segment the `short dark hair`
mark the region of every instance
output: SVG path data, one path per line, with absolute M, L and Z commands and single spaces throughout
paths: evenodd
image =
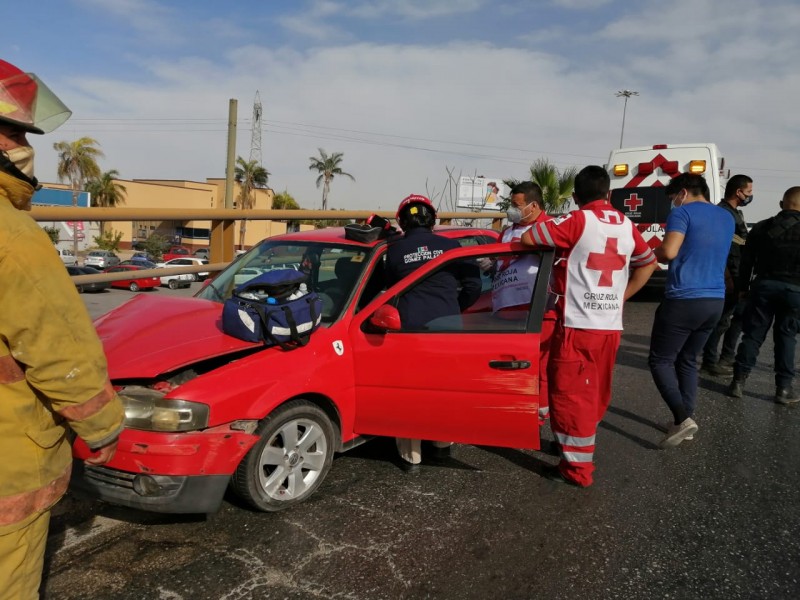
M 610 186 L 610 177 L 607 171 L 603 167 L 595 165 L 590 165 L 583 168 L 576 176 L 574 182 L 574 193 L 577 204 L 581 206 L 598 199 L 604 199 L 608 197 Z
M 668 196 L 679 193 L 682 189 L 686 189 L 688 193 L 694 196 L 701 195 L 708 201 L 710 201 L 710 192 L 709 187 L 704 177 L 698 174 L 686 173 L 682 173 L 669 181 L 665 189 L 665 194 Z
M 725 199 L 732 198 L 738 190 L 747 187 L 747 185 L 753 182 L 752 178 L 743 174 L 737 174 L 730 178 L 727 183 L 725 189 Z
M 510 195 L 512 196 L 518 194 L 524 194 L 526 203 L 529 204 L 535 201 L 541 206 L 543 203 L 542 192 L 541 188 L 537 183 L 530 181 L 524 181 L 516 184 L 511 188 Z

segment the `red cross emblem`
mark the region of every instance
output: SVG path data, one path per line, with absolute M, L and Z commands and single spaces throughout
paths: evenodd
M 605 249 L 603 253 L 599 253 L 593 252 L 589 254 L 586 266 L 589 269 L 600 271 L 601 273 L 598 285 L 601 287 L 611 287 L 613 283 L 613 272 L 624 268 L 626 264 L 626 257 L 618 253 L 618 238 L 612 238 L 607 238 Z
M 639 198 L 636 193 L 633 193 L 624 201 L 624 205 L 631 211 L 636 211 L 643 204 L 643 200 Z

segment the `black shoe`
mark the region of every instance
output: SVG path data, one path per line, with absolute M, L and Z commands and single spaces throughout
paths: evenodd
M 744 385 L 746 380 L 742 378 L 738 378 L 734 377 L 734 378 L 729 385 L 726 391 L 726 395 L 730 397 L 737 398 L 742 398 L 743 396 Z M 777 400 L 777 393 L 776 395 L 776 402 Z
M 713 376 L 718 376 L 729 375 L 733 374 L 733 366 L 723 364 L 718 362 L 719 363 L 704 363 L 701 367 L 701 371 L 705 372 Z
M 421 468 L 420 464 L 416 464 L 410 463 L 402 459 L 400 459 L 398 464 L 401 470 L 406 473 L 418 473 Z
M 435 459 L 443 459 L 451 457 L 451 446 L 443 447 L 439 447 L 432 445 L 430 447 L 425 449 L 423 455 L 425 457 L 429 457 Z
M 774 399 L 775 402 L 782 405 L 791 405 L 800 402 L 800 399 L 791 387 L 785 388 L 777 388 Z
M 554 482 L 564 484 L 575 487 L 584 487 L 576 482 L 565 477 L 561 472 L 558 466 L 547 465 L 544 469 L 542 475 L 547 479 Z

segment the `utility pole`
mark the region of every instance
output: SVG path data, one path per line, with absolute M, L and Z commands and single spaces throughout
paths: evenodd
M 626 110 L 627 104 L 628 99 L 632 96 L 638 96 L 640 92 L 625 89 L 620 91 L 616 92 L 616 97 L 625 97 L 624 103 L 622 125 L 620 139 L 620 148 L 624 147 L 623 146 L 623 141 L 625 121 Z

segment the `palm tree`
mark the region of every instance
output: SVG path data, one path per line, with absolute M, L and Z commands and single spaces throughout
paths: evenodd
M 72 142 L 63 141 L 54 143 L 53 147 L 58 153 L 59 162 L 57 168 L 57 174 L 59 181 L 69 180 L 72 191 L 72 205 L 77 207 L 77 199 L 79 191 L 84 188 L 86 181 L 100 178 L 101 172 L 96 160 L 105 156 L 98 147 L 99 143 L 95 139 L 88 137 L 83 137 Z M 77 257 L 78 248 L 77 228 L 73 225 L 73 240 L 74 252 Z
M 329 156 L 322 148 L 317 148 L 321 157 L 308 157 L 311 162 L 309 169 L 320 173 L 316 181 L 317 189 L 324 181 L 322 196 L 322 210 L 327 210 L 328 205 L 327 201 L 331 182 L 336 174 L 346 176 L 355 181 L 354 177 L 348 173 L 342 171 L 340 165 L 343 159 L 343 153 L 333 153 Z
M 86 186 L 86 191 L 90 193 L 94 204 L 99 207 L 106 207 L 113 208 L 125 202 L 125 195 L 127 191 L 125 187 L 115 181 L 118 177 L 119 173 L 115 168 L 106 172 L 102 173 L 100 177 L 89 181 Z M 100 236 L 103 237 L 106 222 L 100 221 Z
M 235 181 L 240 185 L 239 204 L 242 210 L 249 210 L 253 208 L 255 199 L 254 190 L 258 188 L 266 188 L 270 173 L 256 160 L 247 161 L 240 156 L 237 158 L 234 176 Z M 243 219 L 241 224 L 239 245 L 240 249 L 244 249 L 244 244 L 246 229 L 246 219 Z
M 569 202 L 574 188 L 574 180 L 578 171 L 577 167 L 570 167 L 562 172 L 545 158 L 539 158 L 530 167 L 531 180 L 541 186 L 545 213 L 556 214 L 563 213 Z

